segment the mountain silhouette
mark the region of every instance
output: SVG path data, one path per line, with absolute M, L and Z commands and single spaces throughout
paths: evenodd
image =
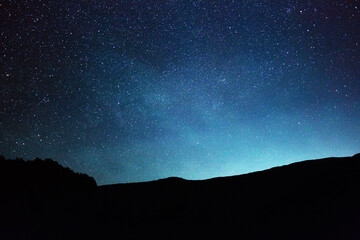
M 97 186 L 94 179 L 84 174 L 77 174 L 51 160 L 39 160 L 29 161 L 0 159 L 1 187 L 1 209 L 2 221 L 0 229 L 0 239 L 142 239 L 146 238 L 163 239 L 349 239 L 360 239 L 360 161 L 360 153 L 351 157 L 310 160 L 258 172 L 235 176 L 214 178 L 205 180 L 190 180 L 174 177 L 148 182 Z

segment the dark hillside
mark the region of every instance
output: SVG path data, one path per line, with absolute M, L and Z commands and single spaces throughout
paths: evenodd
M 32 161 L 25 161 L 21 159 L 12 160 L 8 160 L 0 156 L 0 189 L 1 194 L 0 203 L 0 208 L 2 221 L 0 227 L 0 239 L 52 239 L 56 236 L 62 236 L 58 234 L 63 230 L 63 223 L 68 218 L 72 218 L 77 217 L 73 214 L 79 210 L 70 213 L 71 209 L 77 208 L 86 202 L 90 195 L 96 191 L 96 183 L 94 179 L 84 174 L 75 173 L 68 168 L 63 167 L 53 160 L 48 159 L 44 160 L 36 159 Z
M 235 236 L 250 239 L 337 239 L 345 237 L 349 239 L 360 239 L 355 226 L 360 226 L 360 208 L 358 204 L 360 197 L 360 156 L 356 156 L 347 158 L 334 158 L 306 161 L 264 171 L 244 175 L 211 179 L 200 181 L 189 181 L 173 178 L 145 183 L 112 185 L 100 187 L 102 196 L 110 208 L 106 210 L 114 220 L 113 224 L 121 226 L 122 216 L 127 216 L 126 226 L 137 233 L 146 232 L 156 234 L 160 231 L 162 236 L 172 238 L 185 239 L 195 237 L 194 233 L 201 237 L 211 237 L 216 236 L 220 238 Z M 150 227 L 145 231 L 140 231 L 146 226 Z M 164 226 L 160 230 L 154 226 Z
M 69 169 L 56 170 L 62 174 L 49 173 L 37 179 L 37 184 L 42 187 L 33 188 L 32 179 L 28 184 L 22 176 L 31 179 L 38 174 L 32 165 L 47 164 L 42 161 L 37 163 L 21 162 L 23 168 L 16 168 L 5 160 L 1 161 L 3 200 L 8 203 L 2 211 L 6 223 L 0 232 L 8 239 L 141 239 L 145 238 L 168 239 L 211 239 L 215 238 L 230 239 L 360 239 L 359 231 L 360 221 L 360 154 L 351 157 L 343 158 L 332 158 L 300 162 L 259 172 L 236 176 L 216 178 L 199 181 L 191 181 L 174 177 L 150 182 L 101 186 L 96 188 L 93 179 L 85 175 L 74 174 Z M 57 164 L 51 161 L 48 169 L 57 168 Z M 9 173 L 18 169 L 17 178 Z

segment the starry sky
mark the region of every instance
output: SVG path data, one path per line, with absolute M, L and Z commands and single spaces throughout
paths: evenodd
M 0 153 L 9 158 L 51 158 L 72 169 L 93 176 L 99 184 L 145 181 L 174 176 L 190 179 L 200 179 L 246 173 L 303 160 L 334 156 L 350 156 L 360 151 L 360 0 L 331 1 L 201 0 L 65 0 L 54 1 L 40 0 L 8 0 L 0 2 Z

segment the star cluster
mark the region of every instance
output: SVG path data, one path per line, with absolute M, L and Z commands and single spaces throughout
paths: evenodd
M 72 169 L 90 174 L 101 184 L 142 181 L 172 176 L 196 179 L 244 173 L 311 158 L 352 155 L 360 150 L 360 4 L 357 0 L 339 1 L 232 1 L 178 0 L 154 1 L 136 0 L 108 1 L 102 0 L 84 1 L 8 0 L 0 4 L 0 153 L 8 157 L 36 158 L 51 158 Z

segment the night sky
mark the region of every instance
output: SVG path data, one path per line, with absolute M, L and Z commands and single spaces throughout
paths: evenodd
M 190 179 L 200 179 L 246 173 L 302 160 L 334 156 L 350 156 L 360 151 L 360 1 L 255 1 L 166 0 L 92 1 L 50 1 L 8 0 L 0 2 L 0 153 L 9 158 L 21 157 L 25 159 L 52 158 L 64 166 L 93 176 L 99 184 L 145 181 L 174 176 Z

